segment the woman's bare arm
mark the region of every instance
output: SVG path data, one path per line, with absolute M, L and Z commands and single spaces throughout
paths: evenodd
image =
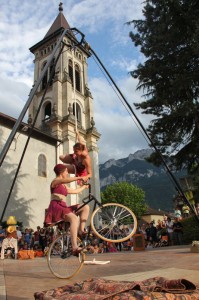
M 82 176 L 84 177 L 74 177 L 60 178 L 56 178 L 52 181 L 51 186 L 52 187 L 54 188 L 55 187 L 59 185 L 60 184 L 70 183 L 75 181 L 83 179 L 81 180 L 85 181 L 87 180 L 86 176 Z
M 67 190 L 68 194 L 79 194 L 80 193 L 85 189 L 89 187 L 86 185 L 82 185 L 84 186 L 79 187 L 76 189 L 72 189 L 67 187 Z

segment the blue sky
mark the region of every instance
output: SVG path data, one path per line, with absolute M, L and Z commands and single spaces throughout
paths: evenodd
M 133 103 L 141 101 L 142 91 L 136 91 L 137 81 L 130 76 L 129 72 L 137 67 L 138 63 L 144 61 L 144 57 L 140 53 L 138 48 L 135 48 L 129 37 L 129 31 L 134 28 L 125 24 L 130 20 L 142 18 L 142 14 L 143 0 L 103 0 L 99 1 L 95 0 L 84 0 L 80 1 L 72 0 L 63 0 L 63 13 L 68 22 L 71 27 L 76 27 L 85 34 L 85 38 L 99 57 L 102 62 L 133 109 L 134 109 Z M 60 1 L 56 0 L 37 0 L 33 1 L 25 0 L 0 0 L 0 7 L 0 111 L 13 117 L 17 118 L 23 108 L 28 96 L 33 83 L 33 56 L 28 49 L 43 38 L 59 13 L 58 8 Z M 101 163 L 111 158 L 117 159 L 126 157 L 131 153 L 144 148 L 148 148 L 147 142 L 131 117 L 127 112 L 117 96 L 94 61 L 92 57 L 88 60 L 89 74 L 89 87 L 94 98 L 94 115 L 95 125 L 97 129 L 101 134 L 101 138 L 98 144 L 99 148 L 99 158 Z M 149 116 L 142 115 L 141 112 L 134 110 L 137 116 L 146 128 L 150 119 Z

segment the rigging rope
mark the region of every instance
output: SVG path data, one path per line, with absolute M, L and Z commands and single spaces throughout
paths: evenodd
M 75 47 L 74 47 L 70 50 L 72 50 L 72 64 L 73 74 L 73 78 L 72 83 L 73 81 L 73 102 L 74 106 L 75 122 L 75 135 L 77 132 L 77 110 L 76 93 L 76 86 L 75 69 L 75 65 L 74 60 L 75 54 L 74 56 L 75 52 Z M 73 165 L 74 167 L 75 172 L 75 176 L 77 176 L 76 167 L 77 166 Z M 78 194 L 76 194 L 76 204 L 78 204 Z M 75 187 L 77 190 L 77 181 L 75 181 Z M 77 134 L 75 138 L 75 139 L 77 143 Z
M 75 57 L 74 53 L 75 55 L 75 47 L 73 47 L 72 52 L 72 60 L 73 76 L 73 95 L 74 105 L 75 121 L 75 130 L 77 133 L 77 109 L 76 94 L 76 85 L 75 70 L 74 55 Z

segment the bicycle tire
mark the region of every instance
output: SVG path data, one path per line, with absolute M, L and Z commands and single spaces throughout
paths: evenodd
M 77 274 L 81 269 L 84 263 L 85 258 L 85 254 L 84 253 L 80 253 L 78 257 L 72 255 L 72 248 L 70 240 L 70 235 L 66 233 L 64 233 L 56 238 L 51 244 L 48 251 L 47 256 L 47 260 L 49 268 L 52 274 L 56 277 L 63 279 L 67 279 L 71 278 Z M 81 241 L 78 237 L 78 244 L 81 244 Z
M 99 238 L 105 241 L 117 243 L 126 241 L 132 237 L 135 233 L 137 229 L 137 219 L 134 213 L 127 207 L 121 204 L 115 203 L 108 203 L 102 205 L 95 209 L 95 210 L 91 216 L 91 227 L 95 235 Z M 132 231 L 128 232 L 127 226 L 131 224 L 133 225 Z M 98 222 L 98 227 L 97 225 Z

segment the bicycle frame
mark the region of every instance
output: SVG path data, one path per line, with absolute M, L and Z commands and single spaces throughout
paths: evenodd
M 88 196 L 84 197 L 82 200 L 83 203 L 81 204 L 80 205 L 75 211 L 76 213 L 82 208 L 86 205 L 93 201 L 94 201 L 94 205 L 92 210 L 92 214 L 96 208 L 97 205 L 101 207 L 104 206 L 100 203 L 102 202 L 99 202 L 95 196 L 91 194 L 91 185 L 90 183 L 86 184 L 88 183 L 85 184 L 88 185 L 89 189 L 89 193 Z M 91 230 L 91 226 L 89 223 L 89 228 L 86 236 L 85 239 L 88 240 L 89 235 L 90 237 Z

